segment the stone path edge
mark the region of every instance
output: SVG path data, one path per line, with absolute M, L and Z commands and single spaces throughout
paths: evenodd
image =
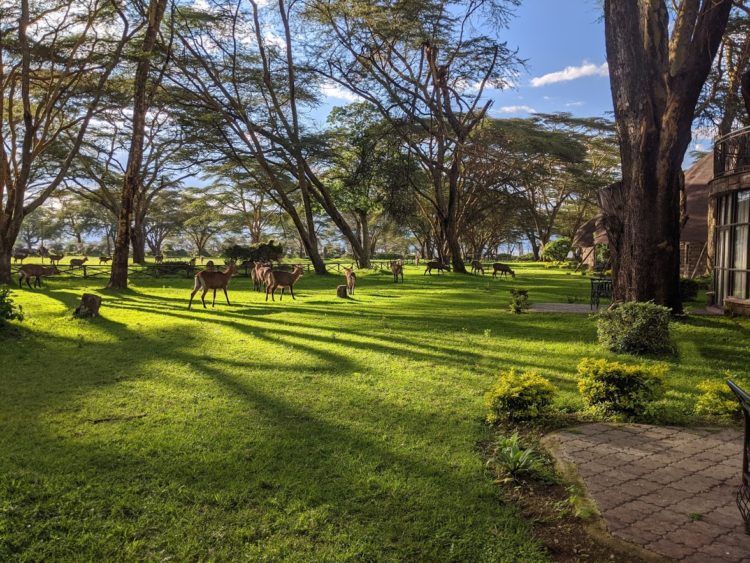
M 563 482 L 568 485 L 574 485 L 577 491 L 585 501 L 586 507 L 590 509 L 592 515 L 587 518 L 581 518 L 584 527 L 589 534 L 603 544 L 627 553 L 643 561 L 658 563 L 662 563 L 666 560 L 664 556 L 648 550 L 643 547 L 612 535 L 607 528 L 606 523 L 595 501 L 588 492 L 586 485 L 574 462 L 565 460 L 560 451 L 560 439 L 557 433 L 565 431 L 567 428 L 559 428 L 541 438 L 540 443 L 551 456 L 557 472 L 561 477 Z

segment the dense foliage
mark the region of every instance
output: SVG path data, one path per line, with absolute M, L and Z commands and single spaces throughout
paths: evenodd
M 567 237 L 561 237 L 546 244 L 542 252 L 542 259 L 545 261 L 565 261 L 572 247 L 571 239 Z
M 618 362 L 611 362 L 604 359 L 593 359 L 585 358 L 578 364 L 577 371 L 579 379 L 578 387 L 586 405 L 594 411 L 606 416 L 621 416 L 632 418 L 644 414 L 649 404 L 660 398 L 664 390 L 664 379 L 667 369 L 665 365 L 629 365 Z
M 536 372 L 511 369 L 501 373 L 497 382 L 484 397 L 490 412 L 487 416 L 488 422 L 495 422 L 499 420 L 528 420 L 538 418 L 544 415 L 548 412 L 556 394 L 556 388 L 545 378 Z
M 668 352 L 673 349 L 669 329 L 671 312 L 668 308 L 649 302 L 626 302 L 600 312 L 597 316 L 597 330 L 599 342 L 611 351 L 620 353 L 643 354 L 650 354 Z
M 261 261 L 268 262 L 280 260 L 284 253 L 282 244 L 277 244 L 273 241 L 268 242 L 252 246 L 232 245 L 223 249 L 222 255 L 225 259 L 235 261 L 239 263 L 246 261 Z
M 11 296 L 11 291 L 7 288 L 0 288 L 0 327 L 4 325 L 8 321 L 12 320 L 23 321 L 24 317 L 22 307 L 15 304 Z

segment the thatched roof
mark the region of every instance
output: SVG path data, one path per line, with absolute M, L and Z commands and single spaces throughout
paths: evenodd
M 573 246 L 577 248 L 585 248 L 594 246 L 596 244 L 608 244 L 607 234 L 604 228 L 603 222 L 603 218 L 601 214 L 597 214 L 596 216 L 585 223 L 578 229 L 573 240 Z

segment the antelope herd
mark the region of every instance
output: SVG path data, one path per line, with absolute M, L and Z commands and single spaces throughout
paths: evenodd
M 280 301 L 287 289 L 293 300 L 296 300 L 294 293 L 294 285 L 303 275 L 303 267 L 295 264 L 290 271 L 274 267 L 271 262 L 263 261 L 254 262 L 248 261 L 242 264 L 252 280 L 254 291 L 265 291 L 265 302 L 271 295 L 271 300 L 275 301 L 276 290 L 281 289 Z M 218 271 L 213 262 L 209 260 L 201 271 L 195 274 L 193 287 L 187 308 L 192 310 L 192 303 L 196 294 L 202 290 L 201 299 L 204 308 L 207 308 L 205 297 L 209 290 L 213 291 L 212 307 L 215 306 L 217 290 L 222 289 L 228 305 L 230 305 L 227 288 L 232 277 L 237 274 L 238 268 L 234 261 L 227 262 L 224 271 Z M 19 288 L 26 282 L 27 287 L 32 288 L 31 279 L 34 287 L 42 287 L 42 278 L 62 273 L 58 267 L 65 255 L 46 252 L 45 256 L 50 259 L 51 266 L 22 263 L 31 254 L 27 252 L 17 252 L 12 255 L 15 263 L 21 263 L 19 270 Z M 357 282 L 357 278 L 353 264 L 343 268 L 346 285 L 346 294 L 341 287 L 343 297 L 354 295 Z M 393 260 L 388 263 L 388 268 L 393 276 L 393 283 L 404 282 L 404 264 L 402 260 Z M 431 275 L 434 269 L 439 273 L 450 272 L 452 267 L 438 260 L 430 260 L 425 263 L 426 267 L 422 275 Z M 515 271 L 506 264 L 492 263 L 492 277 L 496 278 L 498 274 L 515 278 Z M 71 270 L 81 268 L 85 270 L 88 257 L 72 258 L 69 263 Z M 471 273 L 485 275 L 485 268 L 479 260 L 471 260 Z M 99 256 L 99 265 L 111 262 L 111 256 Z M 160 254 L 154 256 L 156 264 L 164 264 L 164 256 Z M 194 268 L 197 259 L 193 257 L 186 263 Z

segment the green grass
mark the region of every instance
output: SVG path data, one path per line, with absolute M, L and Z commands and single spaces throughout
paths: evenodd
M 354 300 L 336 299 L 335 287 L 344 278 L 305 276 L 298 282 L 297 299 L 266 304 L 245 277 L 232 280 L 229 307 L 218 295 L 216 309 L 187 311 L 191 279 L 139 280 L 121 295 L 100 290 L 104 280 L 51 279 L 43 290 L 17 290 L 14 295 L 27 314 L 18 336 L 0 340 L 0 559 L 201 559 L 534 560 L 546 558 L 514 506 L 504 503 L 476 448 L 485 436 L 483 395 L 501 369 L 537 369 L 561 389 L 560 402 L 576 405 L 575 366 L 582 356 L 606 356 L 595 344 L 595 324 L 584 315 L 510 314 L 507 309 L 509 287 L 527 287 L 532 302 L 587 300 L 589 278 L 523 264 L 515 281 L 453 275 L 422 276 L 422 269 L 407 267 L 406 284 L 394 285 L 388 273 L 361 274 Z M 695 318 L 675 326 L 679 355 L 666 359 L 672 366 L 670 385 L 691 394 L 698 380 L 746 370 L 750 324 L 729 319 Z M 73 320 L 70 314 L 84 289 L 104 295 L 103 317 L 90 321 Z

